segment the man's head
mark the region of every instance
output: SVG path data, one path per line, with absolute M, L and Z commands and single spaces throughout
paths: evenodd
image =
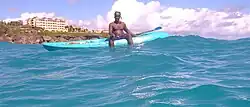
M 121 17 L 121 12 L 117 11 L 115 11 L 114 15 L 115 21 L 119 21 L 119 20 Z

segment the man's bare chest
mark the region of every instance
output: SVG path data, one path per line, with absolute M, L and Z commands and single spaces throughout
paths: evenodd
M 124 29 L 124 25 L 122 24 L 113 24 L 113 29 L 117 30 L 121 30 Z

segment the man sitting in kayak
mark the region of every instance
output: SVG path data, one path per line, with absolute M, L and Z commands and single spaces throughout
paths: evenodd
M 110 47 L 114 47 L 114 41 L 117 40 L 122 39 L 126 39 L 129 45 L 133 45 L 132 35 L 133 36 L 135 36 L 127 27 L 125 23 L 121 21 L 120 20 L 121 16 L 121 12 L 116 11 L 114 14 L 115 21 L 110 23 L 109 26 L 109 34 L 110 36 L 109 41 L 109 45 Z M 124 31 L 127 33 L 122 32 Z

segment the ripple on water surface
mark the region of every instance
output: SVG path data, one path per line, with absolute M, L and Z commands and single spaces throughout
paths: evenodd
M 135 46 L 135 48 L 122 47 L 111 50 L 106 48 L 66 50 L 53 51 L 49 52 L 45 50 L 39 45 L 25 45 L 3 44 L 0 50 L 1 54 L 0 61 L 0 106 L 3 107 L 49 107 L 53 106 L 66 107 L 96 107 L 115 107 L 119 106 L 124 107 L 183 107 L 250 107 L 250 79 L 249 66 L 250 58 L 249 44 L 248 40 L 225 41 L 188 36 L 189 37 L 170 37 L 166 39 L 158 40 Z

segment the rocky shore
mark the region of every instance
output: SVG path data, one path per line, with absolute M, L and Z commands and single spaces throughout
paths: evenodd
M 31 28 L 30 26 L 24 27 L 26 26 L 20 26 L 14 25 L 16 26 L 6 24 L 4 23 L 0 23 L 0 42 L 7 42 L 19 44 L 40 44 L 44 42 L 62 42 L 80 40 L 94 39 L 104 37 L 108 34 L 100 33 L 93 33 L 87 32 L 89 33 L 79 32 L 52 32 L 44 31 L 40 28 Z
M 66 34 L 62 35 L 51 36 L 45 35 L 34 34 L 30 34 L 14 35 L 5 34 L 0 36 L 0 42 L 7 42 L 19 44 L 40 44 L 44 42 L 64 42 L 68 41 L 83 40 L 92 39 L 96 39 L 101 37 L 101 35 L 85 35 L 81 36 L 65 35 Z

